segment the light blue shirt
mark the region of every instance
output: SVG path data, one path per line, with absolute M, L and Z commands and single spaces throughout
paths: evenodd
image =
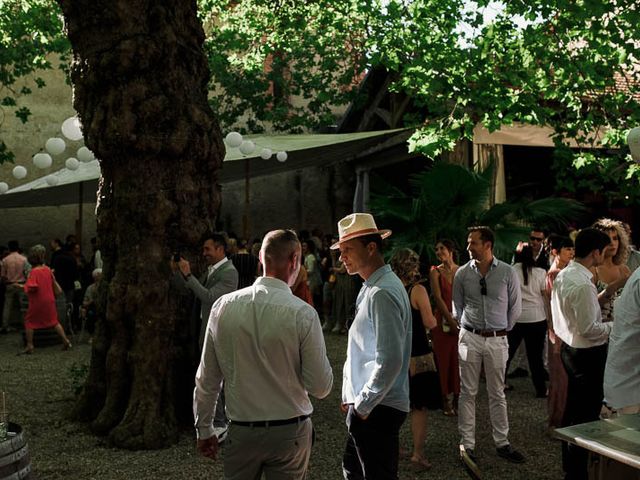
M 480 330 L 511 330 L 515 322 L 520 316 L 522 311 L 520 282 L 514 269 L 509 265 L 494 257 L 491 265 L 485 277 L 487 294 L 482 296 L 480 281 L 482 277 L 477 267 L 475 260 L 471 260 L 456 272 L 453 284 L 453 316 L 459 321 L 461 325 Z
M 640 269 L 636 269 L 634 273 L 628 280 L 619 298 L 615 301 L 613 313 L 614 317 L 613 326 L 609 338 L 609 346 L 604 378 L 604 394 L 605 400 L 610 407 L 618 409 L 629 406 L 640 405 Z
M 356 301 L 356 312 L 354 321 L 349 331 L 347 354 L 343 372 L 342 402 L 346 404 L 352 404 L 360 415 L 369 415 L 376 405 L 384 405 L 405 412 L 409 412 L 409 362 L 411 351 L 411 306 L 406 290 L 399 278 L 393 272 L 388 264 L 377 270 L 365 281 Z

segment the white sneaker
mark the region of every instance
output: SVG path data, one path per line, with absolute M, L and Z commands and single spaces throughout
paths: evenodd
M 228 433 L 228 428 L 229 427 L 226 426 L 222 427 L 214 427 L 214 433 L 216 436 L 218 440 L 218 444 L 222 444 L 226 438 Z

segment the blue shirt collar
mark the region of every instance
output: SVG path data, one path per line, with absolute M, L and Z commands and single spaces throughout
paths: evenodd
M 365 286 L 369 287 L 375 284 L 381 277 L 387 273 L 391 272 L 391 267 L 387 264 L 385 264 L 370 275 L 368 279 L 363 282 Z
M 490 270 L 498 265 L 498 260 L 494 255 L 491 263 Z M 469 262 L 471 262 L 471 268 L 475 271 L 479 273 L 479 271 L 476 263 L 473 259 Z

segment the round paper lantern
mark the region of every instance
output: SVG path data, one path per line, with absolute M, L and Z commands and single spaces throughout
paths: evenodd
M 5 194 L 9 189 L 9 188 L 8 184 L 4 182 L 0 182 L 0 195 L 3 194 Z
M 81 147 L 77 150 L 77 157 L 79 161 L 85 162 L 89 162 L 94 161 L 95 157 L 92 151 L 85 146 Z
M 80 163 L 76 158 L 72 157 L 70 157 L 65 161 L 65 165 L 67 169 L 72 170 L 77 170 L 79 167 L 79 163 Z
M 34 155 L 33 160 L 34 165 L 38 168 L 41 169 L 49 168 L 52 164 L 52 157 L 47 153 L 38 153 Z
M 61 129 L 64 136 L 69 139 L 73 141 L 78 141 L 82 139 L 82 135 L 81 126 L 79 119 L 75 116 L 67 119 L 62 123 Z
M 51 186 L 54 186 L 58 184 L 59 183 L 59 179 L 58 177 L 53 175 L 50 175 L 45 178 L 47 184 Z
M 279 151 L 276 156 L 277 160 L 280 162 L 284 162 L 286 161 L 288 157 L 287 152 L 283 151 Z
M 25 178 L 27 174 L 27 170 L 25 167 L 21 166 L 15 166 L 12 171 L 12 175 L 17 179 L 21 179 Z
M 228 146 L 232 148 L 236 148 L 240 146 L 243 142 L 243 138 L 241 134 L 237 132 L 231 132 L 226 135 L 225 140 L 225 141 Z
M 627 142 L 631 152 L 632 157 L 634 161 L 640 163 L 640 127 L 635 127 L 629 131 L 627 138 Z
M 65 151 L 66 145 L 63 139 L 56 137 L 47 139 L 45 144 L 45 148 L 49 154 L 54 155 L 58 155 Z
M 262 159 L 267 160 L 272 156 L 272 150 L 267 148 L 263 148 L 261 151 L 260 155 Z
M 254 142 L 247 140 L 248 141 L 243 141 L 239 147 L 240 152 L 244 155 L 248 155 L 254 152 L 255 148 L 256 148 Z

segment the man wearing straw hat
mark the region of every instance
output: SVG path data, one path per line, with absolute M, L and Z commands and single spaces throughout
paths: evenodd
M 343 372 L 342 409 L 347 415 L 348 438 L 343 460 L 343 471 L 345 479 L 397 479 L 399 446 L 398 437 L 399 430 L 409 411 L 409 378 L 408 373 L 411 348 L 411 312 L 409 298 L 401 281 L 384 262 L 382 251 L 382 240 L 392 234 L 390 230 L 378 230 L 372 215 L 364 213 L 353 213 L 338 222 L 339 240 L 330 249 L 340 249 L 340 257 L 350 275 L 360 274 L 364 282 L 356 301 L 356 314 L 349 331 L 347 354 Z

